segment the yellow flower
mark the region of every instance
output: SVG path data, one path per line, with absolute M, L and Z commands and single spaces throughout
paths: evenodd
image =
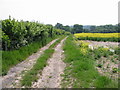
M 108 51 L 110 49 L 108 48 L 103 48 L 103 51 Z
M 83 47 L 88 47 L 89 43 L 87 42 L 85 42 L 81 40 L 82 41 L 79 41 L 80 46 Z
M 87 52 L 87 48 L 81 48 L 80 51 L 82 54 L 86 55 L 88 51 Z
M 74 34 L 76 38 L 83 37 L 95 37 L 108 38 L 112 37 L 119 38 L 120 38 L 120 33 L 76 33 L 78 34 Z

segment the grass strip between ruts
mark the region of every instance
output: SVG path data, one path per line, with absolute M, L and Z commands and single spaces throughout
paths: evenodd
M 47 64 L 47 60 L 51 57 L 54 52 L 54 48 L 59 42 L 60 44 L 60 41 L 66 36 L 63 36 L 59 39 L 48 48 L 50 49 L 45 50 L 43 54 L 39 57 L 37 61 L 34 65 L 32 69 L 27 72 L 26 72 L 21 81 L 21 85 L 27 87 L 31 86 L 32 84 L 32 82 L 37 81 L 38 78 L 37 75 L 40 70 L 42 71 L 42 70 Z

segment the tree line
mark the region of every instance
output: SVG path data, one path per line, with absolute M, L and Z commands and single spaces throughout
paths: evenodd
M 66 31 L 70 32 L 74 34 L 75 33 L 120 33 L 120 23 L 115 25 L 110 25 L 112 24 L 108 25 L 102 25 L 98 26 L 92 25 L 88 28 L 84 28 L 84 26 L 83 25 L 75 24 L 72 26 L 66 25 L 65 27 L 63 24 L 59 23 L 58 22 L 55 26 L 55 28 L 60 29 L 62 29 Z

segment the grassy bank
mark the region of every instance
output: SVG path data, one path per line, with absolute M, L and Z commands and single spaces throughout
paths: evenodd
M 8 70 L 13 66 L 19 63 L 24 60 L 29 56 L 34 53 L 38 51 L 39 48 L 43 47 L 42 42 L 41 41 L 38 41 L 34 42 L 26 46 L 19 48 L 21 49 L 10 51 L 2 51 L 2 75 L 6 75 Z M 55 38 L 49 38 L 48 37 L 47 42 L 46 44 L 53 40 Z
M 90 51 L 86 46 L 82 46 L 80 47 L 76 45 L 72 36 L 68 38 L 67 39 L 64 46 L 65 59 L 64 61 L 67 65 L 65 71 L 63 75 L 63 79 L 62 82 L 63 80 L 62 86 L 65 87 L 82 88 L 93 88 L 91 87 L 100 88 L 117 88 L 117 86 L 116 82 L 114 82 L 109 78 L 105 76 L 100 75 L 96 69 L 95 66 L 95 58 L 94 58 L 92 53 Z
M 54 52 L 54 48 L 59 42 L 60 44 L 60 42 L 64 37 L 65 36 L 62 37 L 59 39 L 53 44 L 48 48 L 50 49 L 45 50 L 43 55 L 39 57 L 39 58 L 36 63 L 33 67 L 32 69 L 25 73 L 25 75 L 24 75 L 22 80 L 21 81 L 21 85 L 27 87 L 31 86 L 32 84 L 32 82 L 37 81 L 38 78 L 37 75 L 40 70 L 42 71 L 42 70 L 47 64 L 47 60 L 51 57 Z

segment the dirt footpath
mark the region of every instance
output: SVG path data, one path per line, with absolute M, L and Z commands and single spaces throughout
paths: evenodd
M 66 38 L 64 39 L 55 47 L 55 51 L 51 58 L 49 59 L 48 60 L 48 65 L 43 69 L 42 74 L 41 76 L 39 73 L 38 77 L 39 75 L 39 78 L 37 82 L 33 83 L 32 88 L 60 88 L 60 86 L 62 78 L 60 75 L 63 74 L 64 69 L 66 65 L 62 60 L 64 57 L 63 53 L 64 51 L 62 49 L 63 44 Z
M 19 82 L 22 76 L 23 72 L 30 70 L 36 62 L 37 59 L 42 55 L 45 50 L 49 48 L 49 46 L 53 44 L 57 39 L 54 40 L 50 42 L 50 43 L 43 47 L 37 52 L 28 57 L 27 59 L 13 67 L 8 71 L 8 74 L 2 77 L 2 87 L 5 88 L 15 88 L 13 87 L 17 88 L 20 88 L 19 83 L 21 82 Z

